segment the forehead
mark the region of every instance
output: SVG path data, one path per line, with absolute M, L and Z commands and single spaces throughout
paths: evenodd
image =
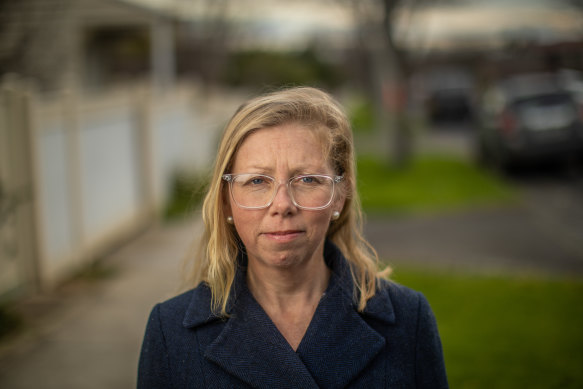
M 239 173 L 251 169 L 252 172 L 259 170 L 265 172 L 270 172 L 281 169 L 309 172 L 321 172 L 328 171 L 329 167 L 326 162 L 325 147 L 322 136 L 318 131 L 296 123 L 292 123 L 257 130 L 248 135 L 241 144 L 234 158 L 233 170 Z

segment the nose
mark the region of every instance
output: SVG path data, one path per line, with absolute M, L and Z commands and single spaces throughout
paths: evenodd
M 284 215 L 294 211 L 296 208 L 291 197 L 288 185 L 284 183 L 280 183 L 276 189 L 275 197 L 270 208 L 273 214 L 280 214 Z

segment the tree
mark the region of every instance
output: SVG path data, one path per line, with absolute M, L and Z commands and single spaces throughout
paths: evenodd
M 18 1 L 10 0 L 0 0 L 0 75 L 11 73 L 16 73 L 22 76 L 35 79 L 41 88 L 51 88 L 58 84 L 63 73 L 63 60 L 68 49 L 69 38 L 65 36 L 66 30 L 61 27 L 71 9 L 71 0 L 22 0 Z
M 369 68 L 367 84 L 368 88 L 376 107 L 377 120 L 386 132 L 391 134 L 390 159 L 395 166 L 400 167 L 406 166 L 411 157 L 412 151 L 412 139 L 406 116 L 406 108 L 408 92 L 408 81 L 411 69 L 406 50 L 399 46 L 395 38 L 393 24 L 398 12 L 406 8 L 411 8 L 424 0 L 372 0 L 366 1 L 352 0 L 351 4 L 357 23 L 359 41 L 365 52 L 365 62 Z
M 410 79 L 415 69 L 411 53 L 404 44 L 405 40 L 398 38 L 397 33 L 405 37 L 411 30 L 413 17 L 423 8 L 427 6 L 463 4 L 464 0 L 351 0 L 351 4 L 359 27 L 358 35 L 362 46 L 366 47 L 370 57 L 368 61 L 371 69 L 369 73 L 373 79 L 369 81 L 370 89 L 374 94 L 374 99 L 377 103 L 377 112 L 382 124 L 392 122 L 392 124 L 385 124 L 385 131 L 391 134 L 391 154 L 390 159 L 396 167 L 405 167 L 414 153 L 412 132 L 407 114 L 407 108 L 410 92 Z
M 219 82 L 228 58 L 230 47 L 235 35 L 232 17 L 234 3 L 230 0 L 198 0 L 189 4 L 192 6 L 197 5 L 199 9 L 199 19 L 182 26 L 179 41 L 179 72 L 196 74 L 206 86 L 212 86 Z

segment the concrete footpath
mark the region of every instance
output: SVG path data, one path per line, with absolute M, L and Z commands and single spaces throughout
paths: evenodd
M 183 221 L 177 223 L 153 227 L 104 260 L 104 267 L 112 269 L 113 275 L 97 281 L 79 281 L 65 287 L 53 295 L 27 302 L 31 317 L 25 331 L 16 337 L 0 344 L 0 389 L 42 388 L 47 389 L 102 389 L 135 388 L 137 366 L 141 342 L 149 312 L 154 304 L 176 294 L 180 281 L 180 272 L 182 261 L 200 227 L 198 222 Z M 33 317 L 37 310 L 39 318 Z

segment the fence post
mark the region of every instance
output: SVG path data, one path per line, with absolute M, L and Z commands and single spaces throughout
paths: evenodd
M 42 285 L 38 246 L 36 181 L 34 149 L 34 133 L 32 116 L 32 92 L 30 87 L 20 79 L 10 77 L 5 80 L 2 87 L 5 121 L 5 127 L 1 135 L 6 138 L 1 140 L 7 142 L 3 150 L 6 154 L 2 156 L 0 163 L 5 163 L 8 168 L 2 170 L 3 188 L 2 210 L 3 216 L 0 226 L 10 235 L 8 244 L 12 245 L 13 250 L 9 253 L 4 250 L 1 254 L 4 260 L 10 260 L 9 255 L 16 261 L 16 282 L 15 289 L 25 293 L 41 289 Z M 15 290 L 3 290 L 5 285 L 0 285 L 0 294 Z M 8 229 L 11 229 L 14 234 L 9 234 Z
M 37 156 L 38 152 L 35 116 L 34 110 L 37 97 L 36 90 L 31 82 L 27 81 L 24 85 L 23 92 L 23 116 L 24 126 L 23 131 L 26 138 L 24 144 L 26 156 L 28 161 L 25 165 L 27 170 L 26 174 L 30 184 L 31 197 L 30 208 L 26 211 L 30 214 L 26 217 L 27 229 L 31 232 L 25 243 L 30 246 L 30 251 L 31 263 L 29 264 L 37 290 L 42 290 L 44 283 L 42 276 L 42 260 L 40 240 L 40 220 L 39 215 L 40 209 L 39 177 Z
M 74 247 L 74 251 L 83 246 L 86 242 L 85 219 L 83 204 L 81 143 L 80 134 L 80 125 L 79 118 L 80 114 L 79 101 L 80 97 L 77 88 L 73 87 L 65 91 L 62 98 L 63 106 L 63 115 L 66 131 L 66 142 L 67 168 L 69 180 L 69 186 L 68 190 L 71 196 L 72 234 L 72 241 L 76 247 Z
M 139 169 L 142 198 L 141 210 L 144 217 L 150 220 L 155 220 L 158 209 L 158 203 L 156 187 L 156 157 L 154 141 L 154 131 L 152 122 L 154 113 L 153 109 L 151 88 L 141 84 L 136 89 L 136 96 L 135 100 L 137 111 L 138 156 L 140 163 L 140 169 Z

